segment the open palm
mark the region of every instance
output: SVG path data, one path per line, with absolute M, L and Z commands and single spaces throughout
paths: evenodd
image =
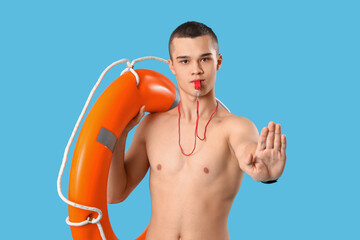
M 257 148 L 254 154 L 249 154 L 246 164 L 247 171 L 255 180 L 260 181 L 267 181 L 277 179 L 280 177 L 284 169 L 286 161 L 286 136 L 281 134 L 281 128 L 280 124 L 276 124 L 271 121 L 268 126 L 263 128 L 260 135 L 258 142 Z

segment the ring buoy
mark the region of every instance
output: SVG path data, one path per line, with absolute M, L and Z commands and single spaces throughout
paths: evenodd
M 138 74 L 140 81 L 138 86 L 133 72 L 126 72 L 118 78 L 105 90 L 94 104 L 85 120 L 80 132 L 74 151 L 70 172 L 68 197 L 70 201 L 83 205 L 92 206 L 101 210 L 102 216 L 99 221 L 102 227 L 103 233 L 108 240 L 117 239 L 112 229 L 109 219 L 107 208 L 107 186 L 108 174 L 115 144 L 124 129 L 127 125 L 137 114 L 141 106 L 145 104 L 145 111 L 150 112 L 161 112 L 166 111 L 177 106 L 179 99 L 179 94 L 175 84 L 170 81 L 167 77 L 155 71 L 143 69 L 133 70 Z M 86 224 L 79 226 L 71 225 L 71 230 L 73 239 L 80 240 L 103 239 L 96 224 Z M 69 222 L 81 222 L 87 219 L 96 219 L 100 216 L 98 213 L 69 205 Z M 136 240 L 144 240 L 146 235 L 147 227 L 144 232 Z

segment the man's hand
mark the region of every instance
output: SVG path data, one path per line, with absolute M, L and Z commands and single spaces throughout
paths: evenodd
M 124 130 L 124 132 L 128 133 L 129 132 L 138 124 L 143 116 L 144 116 L 145 112 L 145 105 L 142 105 L 138 113 L 127 125 Z
M 281 134 L 281 129 L 280 124 L 276 124 L 271 121 L 268 126 L 263 128 L 258 141 L 257 148 L 254 154 L 250 153 L 246 160 L 245 165 L 245 170 L 248 174 L 252 176 L 254 180 L 259 181 L 268 181 L 278 179 L 281 175 L 284 169 L 286 161 L 286 136 Z M 265 140 L 266 142 L 266 148 L 265 145 Z

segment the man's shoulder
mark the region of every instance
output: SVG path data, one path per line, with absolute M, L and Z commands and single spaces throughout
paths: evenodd
M 255 125 L 252 121 L 247 118 L 243 116 L 239 116 L 232 114 L 226 118 L 225 123 L 229 138 L 235 138 L 233 137 L 240 138 L 253 138 L 258 136 L 258 131 Z
M 160 123 L 161 124 L 167 124 L 165 123 L 170 121 L 166 121 L 170 116 L 171 118 L 170 114 L 167 113 L 169 112 L 154 112 L 152 113 L 146 114 L 144 118 L 141 121 L 141 122 L 144 127 L 144 128 L 148 129 L 151 127 L 155 126 L 155 125 Z
M 243 116 L 238 116 L 234 114 L 230 113 L 226 119 L 228 125 L 237 126 L 243 126 L 245 127 L 253 124 L 253 122 L 247 118 Z
M 162 132 L 165 132 L 171 129 L 171 125 L 173 121 L 168 117 L 172 117 L 166 112 L 151 112 L 153 113 L 149 113 L 144 116 L 140 123 L 142 131 L 141 129 L 142 134 L 144 137 L 145 142 L 149 141 L 150 139 L 153 140 L 155 136 L 155 140 Z
M 151 123 L 157 122 L 168 118 L 171 117 L 172 117 L 172 115 L 170 111 L 165 111 L 167 112 L 154 112 L 150 113 L 145 116 L 147 118 L 147 122 L 150 124 Z

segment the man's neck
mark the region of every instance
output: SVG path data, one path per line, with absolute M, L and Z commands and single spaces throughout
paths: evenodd
M 192 123 L 196 121 L 197 115 L 197 101 L 196 95 L 194 90 L 194 94 L 189 94 L 180 91 L 180 103 L 179 107 L 181 115 L 181 120 L 185 123 Z M 214 112 L 217 104 L 214 91 L 212 89 L 212 91 L 208 93 L 205 95 L 201 96 L 201 92 L 198 101 L 199 99 L 199 115 L 200 119 L 207 119 L 207 121 Z

